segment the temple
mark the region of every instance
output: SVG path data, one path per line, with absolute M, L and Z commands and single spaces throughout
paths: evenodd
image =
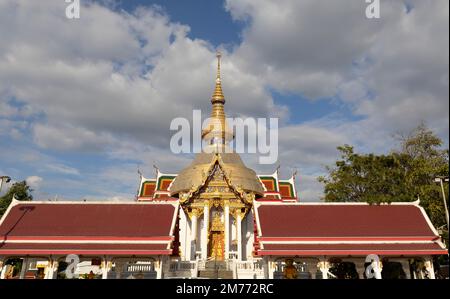
M 191 164 L 177 174 L 166 174 L 157 169 L 155 177 L 147 178 L 141 175 L 136 200 L 128 202 L 40 201 L 23 202 L 14 200 L 0 220 L 0 267 L 2 279 L 21 278 L 43 278 L 48 279 L 67 278 L 69 268 L 75 263 L 72 274 L 78 278 L 291 278 L 377 278 L 436 278 L 432 258 L 448 253 L 438 233 L 418 201 L 386 204 L 301 202 L 297 193 L 294 174 L 288 179 L 279 179 L 278 170 L 271 174 L 257 174 L 245 165 L 238 154 L 228 147 L 234 136 L 226 122 L 220 68 L 220 54 L 218 54 L 215 87 L 211 100 L 212 108 L 210 121 L 200 134 L 206 146 L 202 152 L 197 154 Z

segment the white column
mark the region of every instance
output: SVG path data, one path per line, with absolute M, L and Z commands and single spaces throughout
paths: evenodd
M 108 274 L 110 266 L 110 259 L 106 257 L 104 257 L 103 260 L 102 265 L 103 263 L 102 272 L 102 279 L 106 279 L 108 278 Z
M 20 274 L 19 278 L 22 279 L 26 278 L 25 277 L 26 272 L 28 269 L 29 263 L 29 259 L 30 258 L 26 257 L 22 259 L 24 260 L 23 261 Z
M 191 259 L 194 260 L 196 259 L 196 248 L 197 222 L 197 214 L 194 210 L 191 217 L 191 242 L 190 247 L 191 255 Z
M 156 271 L 157 273 L 157 277 L 155 278 L 159 279 L 162 279 L 163 275 L 163 261 L 164 257 L 162 256 L 161 256 L 157 263 L 157 267 Z
M 0 279 L 2 278 L 3 270 L 5 265 L 6 259 L 0 258 Z
M 46 276 L 46 279 L 54 279 L 55 277 L 55 272 L 57 271 L 58 267 L 58 261 L 56 260 L 50 259 L 49 262 L 49 267 L 48 272 Z
M 431 257 L 425 259 L 425 263 L 424 265 L 426 270 L 428 274 L 429 279 L 435 279 L 435 275 L 433 261 Z
M 320 261 L 319 262 L 317 265 L 322 274 L 322 279 L 328 279 L 328 274 L 330 267 L 330 263 L 326 260 L 325 259 Z
M 202 246 L 201 250 L 202 254 L 202 259 L 206 260 L 207 258 L 208 250 L 207 252 L 208 243 L 208 239 L 209 219 L 209 205 L 205 205 L 204 208 L 203 214 L 204 220 L 202 239 Z
M 242 261 L 242 227 L 241 223 L 242 221 L 242 217 L 240 212 L 239 210 L 236 214 L 237 233 L 237 246 L 238 260 L 241 261 Z
M 264 256 L 262 260 L 262 264 L 264 272 L 264 278 L 267 279 L 269 278 L 269 261 L 267 256 Z
M 182 242 L 181 247 L 181 256 L 183 260 L 190 260 L 190 236 L 191 234 L 188 228 L 188 223 L 187 216 L 181 208 L 180 213 L 180 224 L 182 224 L 184 234 L 180 230 L 180 241 Z
M 362 258 L 354 261 L 354 263 L 356 268 L 357 274 L 358 272 L 359 279 L 365 279 L 364 276 L 365 270 L 366 272 L 365 263 L 365 259 L 363 256 Z
M 274 274 L 276 265 L 275 262 L 271 261 L 269 257 L 268 260 L 268 278 L 270 279 L 274 279 Z
M 225 255 L 225 259 L 229 259 L 229 253 L 230 237 L 230 233 L 229 228 L 230 224 L 229 217 L 229 206 L 230 205 L 226 204 L 224 210 L 224 222 L 225 230 L 224 235 L 225 239 L 224 246 L 225 246 L 224 251 Z
M 184 246 L 185 249 L 184 254 L 184 259 L 190 261 L 192 258 L 191 250 L 192 242 L 191 236 L 192 236 L 191 228 L 189 224 L 189 217 L 187 213 L 184 216 L 185 225 Z
M 1 259 L 0 260 L 0 279 L 3 279 L 4 277 L 7 266 L 6 263 L 7 259 L 6 257 Z
M 119 259 L 116 259 L 114 260 L 115 268 L 116 279 L 121 279 L 122 273 L 124 269 L 125 263 L 123 260 Z

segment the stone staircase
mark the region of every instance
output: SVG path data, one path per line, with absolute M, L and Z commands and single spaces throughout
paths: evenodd
M 200 270 L 199 269 L 198 276 L 200 278 L 215 279 L 233 279 L 233 271 L 227 269 L 227 265 L 226 262 L 221 261 L 217 261 L 211 260 L 213 261 L 207 261 L 205 264 L 205 268 Z

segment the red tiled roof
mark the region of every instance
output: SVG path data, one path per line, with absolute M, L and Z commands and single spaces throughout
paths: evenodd
M 287 204 L 263 204 L 257 208 L 258 217 L 263 237 L 345 237 L 415 237 L 419 236 L 431 238 L 435 236 L 419 208 L 414 205 L 350 205 L 346 204 L 338 205 L 333 204 L 301 205 Z
M 130 237 L 169 236 L 175 210 L 174 206 L 169 204 L 123 203 L 118 204 L 114 203 L 65 203 L 61 202 L 55 203 L 41 203 L 25 202 L 17 205 L 12 208 L 0 226 L 0 235 L 17 236 L 87 236 L 118 237 L 123 236 Z
M 38 250 L 38 246 L 41 250 L 57 250 L 73 249 L 91 251 L 101 247 L 106 250 L 121 250 L 125 252 L 132 250 L 143 250 L 148 254 L 153 251 L 162 254 L 161 250 L 168 252 L 173 238 L 173 229 L 178 209 L 172 204 L 156 203 L 88 203 L 82 202 L 78 203 L 70 202 L 15 202 L 0 224 L 0 255 L 11 246 L 24 245 L 19 250 Z M 77 241 L 78 247 L 74 244 L 66 244 L 71 241 Z
M 391 254 L 396 255 L 419 254 L 447 254 L 428 218 L 419 206 L 412 204 L 371 205 L 363 204 L 291 204 L 287 203 L 279 204 L 266 202 L 257 204 L 256 213 L 258 228 L 258 239 L 260 246 L 256 249 L 258 255 L 344 255 Z

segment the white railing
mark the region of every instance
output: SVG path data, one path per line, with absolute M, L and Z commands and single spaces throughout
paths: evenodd
M 294 265 L 298 272 L 308 272 L 308 265 L 306 264 L 296 264 L 298 263 L 294 264 Z M 283 272 L 286 266 L 287 265 L 283 262 L 279 262 L 277 263 L 276 264 L 275 271 Z
M 259 260 L 260 261 L 235 261 L 235 266 L 234 277 L 237 278 L 264 278 L 264 272 L 265 272 L 264 268 L 263 261 Z
M 155 271 L 155 268 L 154 263 L 150 263 L 152 264 L 128 264 L 126 268 L 126 271 L 129 272 L 150 272 Z
M 190 272 L 190 276 L 194 278 L 196 278 L 198 274 L 198 261 L 172 261 L 166 267 L 166 271 L 170 273 L 173 275 L 177 276 L 181 275 L 180 277 L 186 274 L 186 272 Z
M 238 270 L 263 270 L 263 266 L 262 261 L 236 261 L 236 266 Z
M 228 254 L 228 258 L 231 260 L 236 259 L 238 259 L 238 253 L 235 251 L 230 251 Z
M 193 270 L 196 268 L 197 264 L 197 262 L 195 261 L 174 261 L 176 262 L 171 262 L 169 268 L 170 271 L 182 271 Z
M 197 269 L 200 270 L 205 270 L 206 266 L 206 262 L 208 261 L 204 260 L 198 260 L 196 261 L 197 265 Z
M 200 260 L 202 258 L 202 254 L 201 251 L 196 251 L 195 255 L 195 259 L 198 260 Z

